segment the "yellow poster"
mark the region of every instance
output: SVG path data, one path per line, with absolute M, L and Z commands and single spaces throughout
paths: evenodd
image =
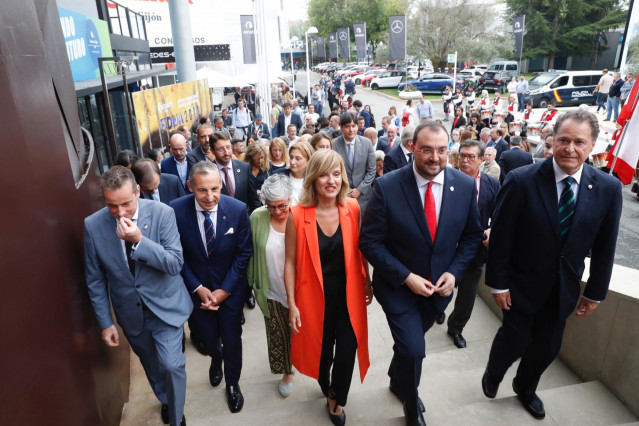
M 141 144 L 144 153 L 154 148 L 167 147 L 171 132 L 181 125 L 185 125 L 189 128 L 203 116 L 209 116 L 211 108 L 208 83 L 208 79 L 193 81 L 166 86 L 154 89 L 145 90 L 133 93 L 134 110 Z

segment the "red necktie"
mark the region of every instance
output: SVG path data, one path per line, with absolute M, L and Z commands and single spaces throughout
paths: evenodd
M 392 140 L 389 140 L 388 146 L 389 144 L 389 149 L 392 149 Z
M 431 180 L 428 185 L 425 195 L 424 205 L 424 209 L 426 218 L 432 241 L 434 242 L 435 240 L 437 228 L 437 218 L 435 201 L 432 189 L 433 182 Z

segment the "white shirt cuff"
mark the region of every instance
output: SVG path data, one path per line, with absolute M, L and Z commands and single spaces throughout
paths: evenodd
M 192 292 L 193 294 L 197 292 L 197 290 L 203 286 L 201 285 L 200 285 Z
M 509 289 L 497 289 L 491 288 L 491 293 L 494 294 L 498 294 L 502 293 L 509 292 Z
M 597 300 L 590 299 L 584 296 L 581 297 L 584 299 L 592 302 L 599 303 L 601 302 Z

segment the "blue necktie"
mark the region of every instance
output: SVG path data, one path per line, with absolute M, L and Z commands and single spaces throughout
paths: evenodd
M 213 251 L 213 247 L 215 238 L 215 232 L 212 221 L 210 217 L 210 212 L 206 211 L 201 211 L 205 218 L 204 224 L 206 241 L 207 255 L 209 258 Z
M 564 243 L 567 237 L 573 219 L 575 208 L 575 195 L 572 189 L 572 183 L 576 181 L 570 175 L 561 181 L 564 183 L 564 188 L 561 194 L 558 205 L 559 207 L 559 221 L 561 241 Z

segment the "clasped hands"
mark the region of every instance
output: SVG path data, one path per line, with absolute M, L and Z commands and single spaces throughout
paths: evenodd
M 440 277 L 435 284 L 428 280 L 414 273 L 410 273 L 405 282 L 411 291 L 418 295 L 428 297 L 436 293 L 444 297 L 449 296 L 453 291 L 455 284 L 455 278 L 450 272 L 445 272 Z
M 202 301 L 200 308 L 204 310 L 211 310 L 216 311 L 219 309 L 219 305 L 229 296 L 229 292 L 222 289 L 218 289 L 211 292 L 209 289 L 201 285 L 196 291 L 196 292 Z

